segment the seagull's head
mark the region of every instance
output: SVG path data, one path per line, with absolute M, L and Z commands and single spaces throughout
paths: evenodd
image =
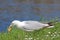
M 12 22 L 8 28 L 8 32 L 10 32 L 12 29 L 12 27 L 17 26 L 18 23 L 19 25 L 20 21 L 16 20 L 12 21 Z

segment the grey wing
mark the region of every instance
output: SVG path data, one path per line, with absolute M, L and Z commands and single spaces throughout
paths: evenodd
M 28 24 L 24 27 L 27 29 L 34 30 L 39 29 L 44 27 L 44 25 L 41 25 L 43 24 L 37 21 L 27 21 L 24 23 Z

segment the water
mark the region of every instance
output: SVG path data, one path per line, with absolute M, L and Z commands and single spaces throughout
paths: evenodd
M 7 28 L 13 20 L 21 20 L 19 21 L 28 20 L 32 20 L 41 21 L 41 17 L 43 17 L 45 21 L 46 20 L 50 20 L 56 17 L 59 17 L 60 19 L 60 4 L 42 4 L 44 3 L 40 4 L 42 3 L 38 4 L 35 4 L 34 1 L 29 1 L 27 0 L 25 3 L 24 1 L 19 3 L 20 2 L 18 2 L 11 0 L 4 0 L 6 1 L 1 0 L 0 3 L 0 31 L 6 31 L 7 29 Z

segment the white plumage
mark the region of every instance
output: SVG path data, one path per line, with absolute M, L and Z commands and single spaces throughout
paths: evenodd
M 42 23 L 38 21 L 23 21 L 16 20 L 12 21 L 12 22 L 10 26 L 11 27 L 12 26 L 16 26 L 16 27 L 26 31 L 31 31 L 38 30 L 45 27 L 49 27 L 50 25 L 46 23 Z M 52 27 L 54 27 L 53 25 Z

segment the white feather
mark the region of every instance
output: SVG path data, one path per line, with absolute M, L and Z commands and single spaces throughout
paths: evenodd
M 36 21 L 21 21 L 23 22 L 16 20 L 15 20 L 11 22 L 13 23 L 10 25 L 14 24 L 12 25 L 16 25 L 16 27 L 26 31 L 31 31 L 38 30 L 45 27 L 50 26 L 47 24 Z

